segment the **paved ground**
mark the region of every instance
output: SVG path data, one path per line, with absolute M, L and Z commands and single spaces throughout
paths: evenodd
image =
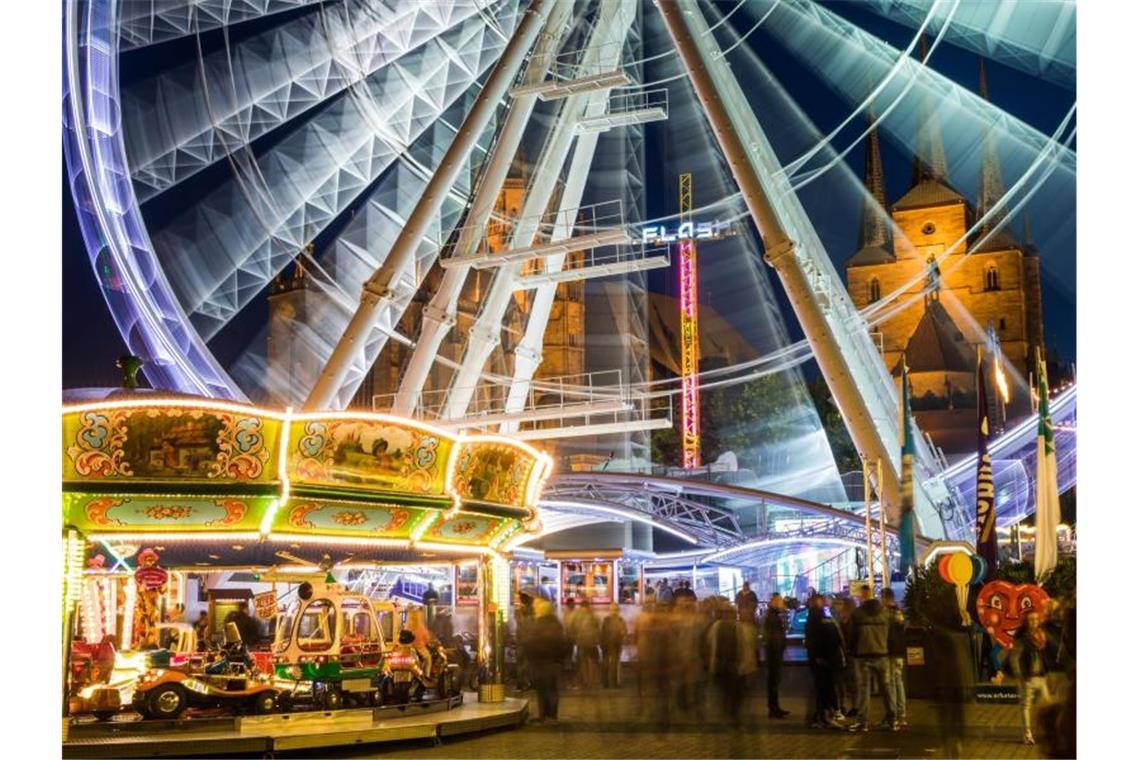
M 793 714 L 780 722 L 766 717 L 763 683 L 753 683 L 744 713 L 751 718 L 742 730 L 735 731 L 715 718 L 716 695 L 710 695 L 705 720 L 675 712 L 668 731 L 660 731 L 650 705 L 641 710 L 635 689 L 602 690 L 586 693 L 573 690 L 563 693 L 558 724 L 540 725 L 532 722 L 522 729 L 495 731 L 446 741 L 437 747 L 420 743 L 350 748 L 331 754 L 324 750 L 320 756 L 346 757 L 469 758 L 770 758 L 861 758 L 942 757 L 937 718 L 932 703 L 912 699 L 908 713 L 910 729 L 896 734 L 881 730 L 860 734 L 812 729 L 804 725 L 808 688 L 806 667 L 787 667 L 782 702 Z M 1034 749 L 1021 744 L 1018 707 L 1014 705 L 968 705 L 967 730 L 961 757 L 992 758 L 1035 758 Z M 882 719 L 882 704 L 873 696 L 871 721 Z M 531 692 L 531 715 L 537 711 Z

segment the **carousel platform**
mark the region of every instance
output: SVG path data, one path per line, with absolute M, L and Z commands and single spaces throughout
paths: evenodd
M 446 737 L 498 728 L 520 726 L 527 720 L 528 700 L 508 698 L 499 703 L 480 703 L 473 692 L 451 699 L 404 706 L 319 712 L 295 712 L 281 715 L 199 718 L 170 721 L 118 721 L 103 723 L 78 723 L 70 727 L 68 740 L 62 744 L 63 758 L 96 758 L 213 756 L 237 754 L 258 754 L 269 756 L 292 750 L 315 749 L 422 739 L 437 742 Z

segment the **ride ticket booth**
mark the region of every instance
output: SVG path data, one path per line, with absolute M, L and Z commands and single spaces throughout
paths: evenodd
M 366 588 L 349 587 L 361 572 L 426 563 L 453 569 L 447 602 L 457 609 L 475 599 L 476 656 L 494 677 L 494 657 L 509 603 L 509 566 L 501 550 L 538 528 L 536 501 L 551 467 L 550 458 L 526 444 L 502 436 L 456 436 L 431 426 L 386 415 L 362 413 L 302 414 L 187 397 L 167 398 L 118 391 L 110 399 L 65 407 L 63 413 L 63 628 L 65 728 L 89 706 L 81 696 L 83 689 L 127 695 L 115 709 L 131 710 L 132 684 L 157 661 L 152 649 L 166 626 L 179 629 L 163 640 L 189 642 L 199 611 L 207 611 L 214 646 L 231 646 L 224 624 L 230 604 L 248 630 L 274 631 L 288 595 L 305 586 L 306 575 L 367 600 Z M 247 682 L 258 683 L 257 710 L 271 712 L 283 710 L 271 679 L 256 666 L 291 667 L 274 659 L 268 634 L 249 659 Z M 207 683 L 211 675 L 197 671 L 203 659 L 166 652 L 160 666 Z M 331 641 L 352 638 L 340 619 L 328 621 Z M 356 678 L 351 687 L 360 699 L 371 694 L 368 679 Z M 128 660 L 138 667 L 132 673 L 118 667 Z M 388 624 L 389 636 L 397 638 L 399 624 Z M 212 573 L 215 581 L 207 590 L 204 578 Z M 176 704 L 166 688 L 164 704 Z

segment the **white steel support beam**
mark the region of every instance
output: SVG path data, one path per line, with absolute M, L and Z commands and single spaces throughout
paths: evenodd
M 597 142 L 597 134 L 583 135 L 575 142 L 577 121 L 584 116 L 596 115 L 605 109 L 609 91 L 600 90 L 567 98 L 534 172 L 534 180 L 527 190 L 522 212 L 508 249 L 531 245 L 538 230 L 538 224 L 555 190 L 558 176 L 573 145 L 574 154 L 559 204 L 559 219 L 570 219 L 569 223 L 559 225 L 552 235 L 552 240 L 569 237 L 573 230 L 572 217 L 567 212 L 580 206 L 587 176 Z M 500 326 L 514 292 L 521 265 L 516 263 L 498 268 L 475 324 L 470 331 L 462 365 L 453 378 L 449 398 L 441 419 L 455 419 L 463 416 L 466 412 L 483 368 L 499 339 Z M 634 6 L 621 0 L 603 0 L 583 59 L 589 64 L 616 66 L 620 60 L 622 45 L 611 43 L 623 41 L 636 15 Z M 516 361 L 540 363 L 542 354 L 533 351 L 530 355 L 516 354 Z
M 513 97 L 505 120 L 478 180 L 454 255 L 462 258 L 472 255 L 480 241 L 480 230 L 486 227 L 534 109 L 537 95 Z M 419 338 L 403 375 L 392 408 L 394 414 L 409 415 L 413 410 L 444 339 L 456 321 L 458 300 L 470 269 L 470 265 L 447 268 L 439 287 L 423 311 Z M 573 7 L 572 3 L 556 2 L 523 74 L 523 82 L 541 81 L 545 77 L 548 61 L 557 48 Z
M 556 3 L 551 0 L 538 0 L 527 11 L 439 165 L 384 261 L 364 286 L 359 305 L 304 405 L 305 410 L 325 409 L 332 403 L 354 361 L 361 355 L 367 338 L 386 305 L 396 300 L 392 282 L 412 263 L 416 250 L 462 169 L 469 155 L 519 71 Z
M 776 270 L 860 455 L 868 461 L 883 461 L 883 482 L 877 485 L 897 523 L 900 503 L 900 450 L 897 440 L 898 403 L 889 377 L 874 350 L 864 324 L 858 319 L 843 287 L 832 287 L 838 276 L 779 165 L 775 155 L 694 0 L 659 1 L 655 2 L 752 216 L 763 238 L 766 259 Z M 927 484 L 927 489 L 916 487 L 915 507 L 924 535 L 940 537 L 946 533 L 937 503 L 950 500 L 943 483 L 940 490 Z M 930 453 L 923 445 L 918 459 L 930 463 Z M 785 221 L 801 239 L 799 246 L 785 228 Z M 916 476 L 916 486 L 924 481 Z

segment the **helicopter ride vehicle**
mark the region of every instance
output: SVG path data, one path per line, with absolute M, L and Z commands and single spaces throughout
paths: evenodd
M 337 709 L 345 705 L 370 706 L 380 704 L 384 684 L 392 677 L 385 657 L 386 645 L 382 624 L 394 625 L 395 616 L 391 604 L 379 603 L 388 615 L 380 617 L 372 600 L 361 594 L 347 591 L 340 583 L 305 581 L 298 586 L 296 601 L 279 616 L 272 650 L 275 675 L 278 682 L 286 687 L 281 696 L 286 709 L 293 704 L 307 702 L 321 709 Z

